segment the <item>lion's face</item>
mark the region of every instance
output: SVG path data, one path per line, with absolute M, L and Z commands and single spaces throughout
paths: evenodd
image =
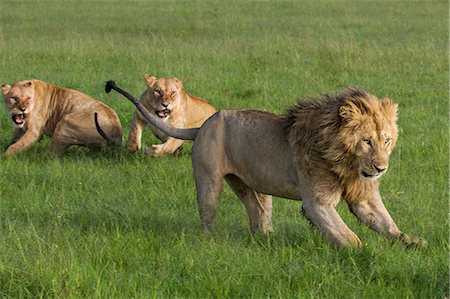
M 2 84 L 1 88 L 4 95 L 4 102 L 8 111 L 8 112 L 11 117 L 15 127 L 21 128 L 24 127 L 25 123 L 33 109 L 34 105 L 35 91 L 33 85 L 31 81 L 20 81 L 11 86 L 7 84 Z
M 341 107 L 340 114 L 345 119 L 345 125 L 342 131 L 343 136 L 347 136 L 344 140 L 354 156 L 353 161 L 353 168 L 357 171 L 360 178 L 364 180 L 375 180 L 381 177 L 388 170 L 389 164 L 389 158 L 397 140 L 398 135 L 398 131 L 396 123 L 397 115 L 397 105 L 388 99 L 380 101 L 377 99 L 372 102 L 370 107 L 363 107 L 349 103 L 345 106 Z
M 145 74 L 144 76 L 148 86 L 148 92 L 150 103 L 153 109 L 155 114 L 161 118 L 167 118 L 173 110 L 177 107 L 181 100 L 181 96 L 182 84 L 181 80 L 174 78 L 157 78 L 151 75 Z
M 360 177 L 365 180 L 376 180 L 388 170 L 389 162 L 389 157 L 393 148 L 393 132 L 387 128 L 383 130 L 377 130 L 376 126 L 372 126 L 370 124 L 362 130 L 360 140 L 357 142 L 355 150 L 355 161 Z

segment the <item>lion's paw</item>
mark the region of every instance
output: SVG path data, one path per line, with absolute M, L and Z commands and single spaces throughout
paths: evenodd
M 402 233 L 399 237 L 399 240 L 408 248 L 426 248 L 428 244 L 428 242 L 424 239 L 420 237 L 414 236 L 412 237 L 406 234 Z
M 152 145 L 146 149 L 146 154 L 153 157 L 159 157 L 164 155 L 162 145 L 158 144 L 159 145 Z

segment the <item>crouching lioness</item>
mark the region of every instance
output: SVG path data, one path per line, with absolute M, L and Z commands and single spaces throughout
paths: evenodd
M 398 138 L 397 119 L 397 105 L 390 99 L 380 100 L 367 92 L 354 88 L 348 88 L 336 96 L 325 96 L 300 102 L 294 106 L 283 116 L 252 110 L 222 110 L 210 117 L 200 128 L 188 129 L 177 129 L 169 126 L 149 112 L 137 101 L 110 81 L 107 85 L 107 91 L 113 88 L 125 95 L 134 103 L 147 121 L 169 135 L 182 139 L 194 140 L 192 151 L 192 163 L 196 182 L 197 198 L 201 220 L 204 227 L 209 229 L 213 222 L 224 178 L 247 208 L 251 229 L 266 232 L 271 230 L 272 195 L 302 201 L 302 214 L 332 242 L 340 246 L 361 246 L 361 240 L 345 223 L 335 209 L 342 196 L 352 212 L 364 224 L 390 239 L 399 239 L 409 246 L 413 245 L 424 246 L 427 242 L 420 238 L 412 238 L 401 232 L 385 207 L 379 191 L 379 179 L 388 169 L 390 155 Z
M 5 156 L 16 154 L 29 148 L 37 142 L 44 134 L 52 137 L 50 153 L 57 154 L 62 152 L 71 145 L 80 145 L 90 147 L 101 147 L 109 145 L 120 145 L 122 137 L 120 120 L 115 112 L 108 106 L 76 90 L 55 86 L 39 80 L 25 80 L 16 82 L 12 85 L 2 84 L 1 89 L 4 96 L 4 102 L 13 122 L 14 130 L 11 144 L 4 153 Z
M 206 119 L 210 117 L 216 111 L 214 107 L 202 99 L 188 94 L 183 90 L 182 81 L 176 78 L 157 78 L 146 73 L 144 76 L 147 84 L 147 88 L 140 98 L 140 103 L 149 111 L 163 121 L 174 127 L 185 128 L 189 128 L 200 127 Z M 154 135 L 165 143 L 156 145 L 151 145 L 146 152 L 152 156 L 161 156 L 171 154 L 181 147 L 185 141 L 169 136 L 151 124 L 149 127 Z M 148 124 L 137 109 L 133 116 L 131 127 L 127 142 L 127 148 L 131 153 L 141 149 L 142 130 Z

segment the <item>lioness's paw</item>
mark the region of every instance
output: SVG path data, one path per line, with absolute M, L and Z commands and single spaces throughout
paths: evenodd
M 152 145 L 146 149 L 146 154 L 153 157 L 159 157 L 164 155 L 164 154 L 163 150 L 162 145 Z
M 415 237 L 417 236 L 411 237 L 408 235 L 403 233 L 399 236 L 399 240 L 408 248 L 426 248 L 428 243 L 426 240 L 420 237 Z
M 126 147 L 128 152 L 135 152 L 140 150 L 140 145 L 136 144 L 127 144 L 127 146 Z

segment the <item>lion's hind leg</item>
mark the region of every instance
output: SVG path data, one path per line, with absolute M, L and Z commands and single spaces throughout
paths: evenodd
M 245 206 L 246 207 L 250 223 L 250 227 L 253 232 L 259 232 L 265 234 L 273 231 L 272 224 L 272 196 L 256 192 L 249 187 L 238 177 L 234 175 L 226 175 L 226 180 L 229 185 Z
M 199 170 L 194 167 L 194 172 L 196 184 L 197 194 L 197 200 L 201 222 L 204 230 L 209 231 L 212 227 L 218 205 L 220 195 L 222 191 L 223 183 L 223 176 L 219 175 L 215 173 L 203 170 Z
M 77 145 L 86 146 L 94 148 L 98 148 L 107 145 L 107 141 L 100 135 L 95 126 L 94 119 L 94 112 L 82 110 L 69 114 L 68 114 L 61 119 L 56 126 L 52 136 L 51 148 L 50 150 L 52 154 L 58 154 L 63 152 L 67 148 L 72 145 Z

